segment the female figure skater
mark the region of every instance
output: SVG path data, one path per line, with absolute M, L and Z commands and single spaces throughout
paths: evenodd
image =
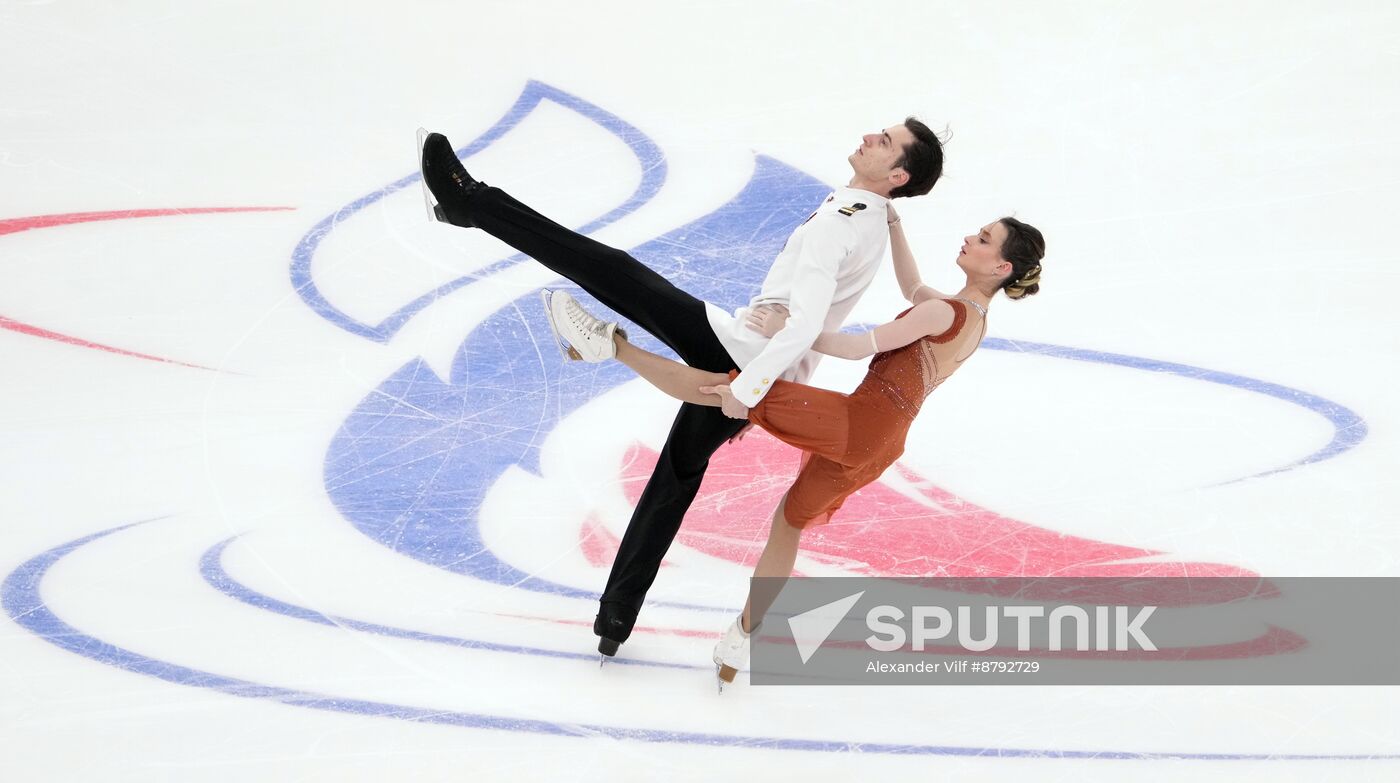
M 966 239 L 955 261 L 965 274 L 965 286 L 951 298 L 923 284 L 896 214 L 890 222 L 892 256 L 898 281 L 911 306 L 890 322 L 864 333 L 823 332 L 812 348 L 819 353 L 851 360 L 874 355 L 865 378 L 850 395 L 780 380 L 749 414 L 750 421 L 806 453 L 797 477 L 774 512 L 769 536 L 753 576 L 787 578 L 792 572 L 803 527 L 827 522 L 851 494 L 879 477 L 903 452 L 907 432 L 924 399 L 974 352 L 985 333 L 987 308 L 997 291 L 1015 300 L 1038 292 L 1045 242 L 1039 230 L 1012 217 L 1000 218 Z M 546 311 L 556 335 L 572 349 L 568 355 L 598 361 L 615 357 L 659 389 L 680 401 L 721 408 L 733 375 L 701 371 L 631 345 L 614 322 L 604 322 L 587 313 L 567 292 L 545 292 Z M 721 681 L 730 682 L 747 659 L 750 635 L 768 607 L 754 606 L 753 595 L 713 652 Z M 750 328 L 772 335 L 787 317 L 781 306 L 759 309 L 750 318 Z

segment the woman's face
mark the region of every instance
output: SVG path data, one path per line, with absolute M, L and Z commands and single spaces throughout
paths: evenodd
M 1011 272 L 1011 264 L 1001 257 L 1001 247 L 1008 234 L 1007 229 L 999 220 L 983 227 L 978 233 L 966 237 L 957 259 L 958 266 L 968 273 L 989 277 L 1003 277 Z

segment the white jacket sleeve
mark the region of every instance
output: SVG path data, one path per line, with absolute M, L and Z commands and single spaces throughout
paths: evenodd
M 788 307 L 790 314 L 783 329 L 774 335 L 762 351 L 731 383 L 731 390 L 737 400 L 752 409 L 771 388 L 772 382 L 800 360 L 821 333 L 837 286 L 837 276 L 840 266 L 855 246 L 857 235 L 847 217 L 834 212 L 817 215 L 807 227 L 797 265 Z

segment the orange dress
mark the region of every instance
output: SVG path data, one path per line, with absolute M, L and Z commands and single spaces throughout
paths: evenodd
M 968 320 L 967 306 L 961 300 L 947 299 L 956 314 L 952 325 L 940 335 L 924 337 L 902 347 L 874 355 L 865 379 L 850 395 L 782 380 L 776 381 L 767 395 L 750 411 L 749 420 L 783 441 L 806 452 L 796 480 L 785 497 L 784 516 L 795 527 L 826 523 L 852 493 L 878 478 L 903 452 L 907 433 L 926 396 L 949 376 L 977 346 L 969 334 L 963 334 Z M 980 329 L 974 339 L 980 341 Z

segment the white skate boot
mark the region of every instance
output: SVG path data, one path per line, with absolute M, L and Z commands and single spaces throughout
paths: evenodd
M 548 321 L 561 351 L 567 358 L 592 363 L 597 363 L 616 357 L 616 346 L 612 338 L 615 332 L 626 338 L 626 332 L 617 327 L 617 322 L 604 322 L 588 312 L 567 292 L 544 289 L 541 293 Z
M 742 627 L 742 613 L 729 627 L 722 638 L 714 647 L 713 658 L 716 667 L 718 689 L 722 694 L 724 684 L 733 682 L 739 670 L 748 666 L 750 652 L 751 632 L 745 632 Z

